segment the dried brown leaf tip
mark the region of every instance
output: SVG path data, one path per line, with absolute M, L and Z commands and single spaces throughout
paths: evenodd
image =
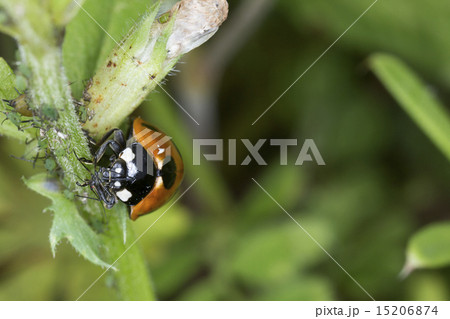
M 228 15 L 228 4 L 226 0 L 184 0 L 175 4 L 169 12 L 176 15 L 176 19 L 172 33 L 167 43 L 168 59 L 188 52 L 204 43 L 215 34 L 219 27 L 226 19 Z

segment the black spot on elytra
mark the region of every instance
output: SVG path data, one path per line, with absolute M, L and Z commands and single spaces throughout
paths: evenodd
M 164 188 L 169 189 L 174 185 L 176 178 L 177 174 L 176 170 L 177 168 L 175 162 L 172 157 L 169 156 L 164 159 L 164 163 L 161 171 L 161 175 L 163 180 Z

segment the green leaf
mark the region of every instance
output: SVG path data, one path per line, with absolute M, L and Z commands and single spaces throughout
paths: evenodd
M 414 270 L 421 268 L 437 268 L 450 265 L 450 249 L 448 248 L 450 245 L 450 222 L 444 222 L 429 226 L 421 230 L 410 239 L 407 250 L 407 260 L 404 268 L 402 272 L 402 276 L 406 276 Z
M 67 25 L 63 46 L 63 52 L 64 62 L 69 80 L 73 83 L 71 87 L 75 97 L 80 98 L 86 82 L 93 76 L 99 64 L 103 63 L 115 44 L 114 40 L 119 42 L 135 21 L 145 10 L 150 3 L 146 1 L 134 0 L 122 1 L 124 0 L 92 0 L 86 2 L 83 6 L 85 10 L 80 10 L 74 19 Z
M 50 5 L 49 9 L 52 14 L 52 19 L 53 17 L 54 23 L 58 26 L 65 26 L 76 14 L 80 9 L 80 5 L 81 7 L 86 0 L 77 0 L 76 2 L 72 0 L 51 0 L 49 5 Z
M 0 124 L 0 135 L 4 135 L 18 139 L 24 141 L 30 137 L 29 134 L 23 131 L 19 131 L 16 125 L 11 122 L 3 112 L 11 112 L 12 108 L 8 106 L 6 102 L 2 101 L 2 99 L 9 100 L 16 98 L 18 94 L 15 90 L 16 77 L 13 72 L 4 59 L 0 57 Z
M 67 199 L 60 191 L 56 181 L 47 179 L 46 174 L 39 174 L 32 177 L 28 180 L 24 179 L 25 184 L 31 189 L 40 194 L 52 200 L 52 205 L 48 208 L 54 212 L 54 218 L 50 234 L 50 243 L 54 257 L 56 252 L 56 247 L 63 238 L 66 238 L 76 250 L 79 253 L 88 260 L 93 263 L 103 267 L 109 267 L 110 265 L 103 261 L 99 256 L 100 244 L 100 239 L 96 233 L 91 229 L 85 221 L 78 213 L 75 203 Z
M 450 161 L 450 118 L 443 105 L 438 101 L 434 97 L 423 82 L 411 71 L 407 65 L 395 57 L 385 54 L 375 54 L 370 59 L 370 64 L 375 73 L 380 79 L 385 86 L 398 102 L 424 132 L 447 157 Z

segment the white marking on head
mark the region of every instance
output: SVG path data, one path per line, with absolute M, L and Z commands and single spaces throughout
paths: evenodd
M 132 196 L 132 194 L 126 189 L 124 189 L 116 193 L 117 197 L 122 201 L 125 202 L 129 200 Z
M 121 158 L 127 163 L 132 162 L 135 157 L 135 155 L 132 150 L 132 149 L 128 147 L 120 154 L 120 158 Z
M 122 168 L 119 167 L 115 169 L 115 172 L 119 174 L 122 172 Z

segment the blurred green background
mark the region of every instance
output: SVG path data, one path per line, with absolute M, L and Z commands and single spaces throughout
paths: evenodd
M 256 124 L 251 125 L 270 104 L 319 57 L 373 1 L 369 0 L 308 1 L 230 0 L 230 18 L 208 43 L 185 56 L 173 76 L 167 78 L 165 87 L 201 124 L 196 126 L 162 90 L 151 94 L 138 113 L 170 134 L 183 154 L 186 166 L 185 190 L 196 178 L 201 179 L 184 198 L 161 218 L 140 241 L 159 300 L 369 300 L 368 296 L 250 179 L 255 178 L 376 300 L 449 300 L 450 272 L 448 268 L 416 271 L 402 281 L 399 277 L 408 241 L 416 231 L 429 224 L 450 219 L 450 169 L 446 158 L 402 110 L 369 69 L 367 61 L 371 54 L 379 52 L 392 53 L 404 61 L 429 84 L 429 88 L 445 105 L 450 105 L 450 3 L 445 0 L 426 2 L 418 0 L 381 0 L 285 95 Z M 48 240 L 52 213 L 42 213 L 49 201 L 26 189 L 20 177 L 34 175 L 39 169 L 12 157 L 22 155 L 24 146 L 3 137 L 0 141 L 0 300 L 74 300 L 103 272 L 80 257 L 68 244 L 60 245 L 56 258 L 52 257 Z M 327 165 L 319 166 L 312 163 L 294 167 L 301 146 L 289 148 L 289 166 L 279 166 L 279 148 L 266 145 L 260 150 L 269 165 L 228 166 L 226 161 L 192 166 L 192 138 L 250 139 L 254 143 L 259 139 L 314 139 Z M 117 298 L 106 275 L 82 298 L 88 300 L 113 300 Z M 12 39 L 0 34 L 0 54 L 14 67 L 16 46 Z M 134 223 L 137 235 L 148 228 L 163 212 L 159 211 Z M 242 144 L 238 143 L 238 164 L 247 154 Z

